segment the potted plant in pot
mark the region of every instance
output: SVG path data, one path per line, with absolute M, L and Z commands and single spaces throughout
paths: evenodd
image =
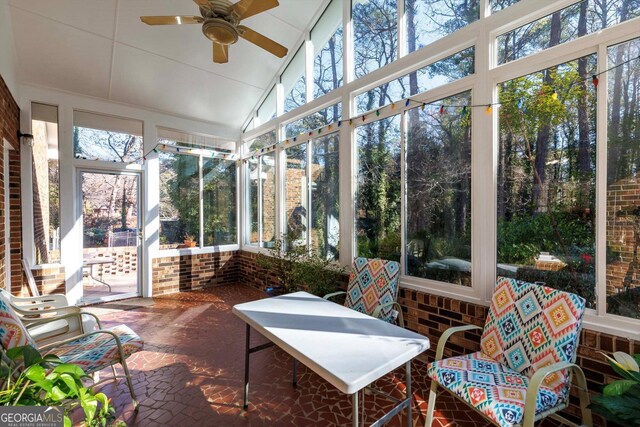
M 188 248 L 195 247 L 196 245 L 195 237 L 192 235 L 188 233 L 186 234 L 185 235 L 183 241 L 184 246 Z
M 591 408 L 596 412 L 606 418 L 608 422 L 612 422 L 621 426 L 640 426 L 640 354 L 636 354 L 632 356 L 623 352 L 614 352 L 613 358 L 603 353 L 608 360 L 614 372 L 622 377 L 622 379 L 614 381 L 603 388 L 602 396 L 592 397 Z

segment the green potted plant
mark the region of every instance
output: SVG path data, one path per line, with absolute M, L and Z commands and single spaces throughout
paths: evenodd
M 293 240 L 286 236 L 275 240 L 273 247 L 269 249 L 269 254 L 258 254 L 256 259 L 258 266 L 263 269 L 268 280 L 274 277 L 277 282 L 267 287 L 267 293 L 272 296 L 303 290 L 319 296 L 325 295 L 337 289 L 345 272 L 344 267 L 339 266 L 332 261 L 312 251 L 308 251 L 306 245 L 295 244 Z
M 608 360 L 615 373 L 619 375 L 622 379 L 614 381 L 603 388 L 602 395 L 598 396 L 592 397 L 592 401 L 591 408 L 609 421 L 622 426 L 640 426 L 640 354 L 636 354 L 632 356 L 623 352 L 614 352 L 613 358 L 603 353 Z
M 88 377 L 78 365 L 63 363 L 56 355 L 47 355 L 43 357 L 37 350 L 30 346 L 23 346 L 1 352 L 0 371 L 0 406 L 51 406 L 62 407 L 64 414 L 64 426 L 68 427 L 72 425 L 69 413 L 77 408 L 84 413 L 84 426 L 104 426 L 113 420 L 114 410 L 107 397 L 104 393 L 96 393 L 90 388 L 85 387 L 82 380 Z

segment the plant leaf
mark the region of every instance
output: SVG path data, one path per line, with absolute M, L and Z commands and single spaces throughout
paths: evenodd
M 76 382 L 75 378 L 71 375 L 67 373 L 64 373 L 60 375 L 60 379 L 64 382 L 69 389 L 70 391 L 69 395 L 70 397 L 74 397 L 78 396 L 78 385 Z
M 67 398 L 68 397 L 67 393 L 66 393 L 56 385 L 57 386 L 53 386 L 52 391 L 49 393 L 52 399 L 56 401 L 61 401 Z
M 66 415 L 64 415 L 64 427 L 72 427 L 72 424 L 70 418 Z
M 42 362 L 43 360 L 40 353 L 34 348 L 30 346 L 25 346 L 23 356 L 24 354 L 24 358 L 25 366 L 29 367 L 35 364 Z
M 25 374 L 26 377 L 33 382 L 39 382 L 44 380 L 46 375 L 46 372 L 44 368 L 39 365 L 33 365 L 26 369 Z
M 84 372 L 79 366 L 66 363 L 64 363 L 57 366 L 53 369 L 53 372 L 62 374 L 65 373 L 69 374 L 78 379 L 87 376 Z
M 618 396 L 624 393 L 632 387 L 638 383 L 633 380 L 618 380 L 611 383 L 604 387 L 603 392 L 604 396 Z

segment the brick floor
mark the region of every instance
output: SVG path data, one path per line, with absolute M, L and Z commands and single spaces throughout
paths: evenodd
M 128 325 L 145 339 L 145 349 L 129 358 L 135 389 L 140 402 L 139 412 L 134 414 L 125 381 L 107 383 L 100 389 L 112 399 L 118 419 L 137 426 L 351 426 L 351 397 L 342 394 L 304 366 L 299 365 L 297 388 L 291 385 L 291 357 L 276 347 L 253 354 L 251 364 L 250 403 L 248 411 L 241 410 L 244 358 L 244 323 L 230 312 L 234 304 L 265 297 L 262 292 L 246 286 L 230 285 L 202 291 L 175 294 L 154 298 L 152 303 L 148 300 L 131 300 L 101 305 L 96 309 L 107 327 L 121 322 Z M 436 405 L 435 427 L 453 426 L 470 427 L 488 424 L 483 419 L 450 396 L 441 394 Z M 423 426 L 428 385 L 425 362 L 418 360 L 413 364 L 414 406 L 414 425 Z M 404 389 L 403 368 L 378 380 L 376 386 L 400 398 Z M 394 405 L 384 398 L 373 395 L 366 398 L 367 425 Z M 402 415 L 398 415 L 387 425 L 404 426 Z M 267 341 L 256 333 L 252 335 L 252 346 Z M 111 372 L 107 369 L 102 375 L 106 377 Z

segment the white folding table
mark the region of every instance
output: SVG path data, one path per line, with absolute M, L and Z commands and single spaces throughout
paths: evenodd
M 244 408 L 248 407 L 249 355 L 275 344 L 294 358 L 294 382 L 295 386 L 295 359 L 304 364 L 343 393 L 353 395 L 353 426 L 358 427 L 358 392 L 381 377 L 404 364 L 406 369 L 406 398 L 371 426 L 379 426 L 407 407 L 407 426 L 411 426 L 411 360 L 429 348 L 429 338 L 304 292 L 290 294 L 234 305 L 233 312 L 246 323 L 246 340 L 244 394 Z M 250 333 L 251 327 L 272 342 L 250 348 Z

